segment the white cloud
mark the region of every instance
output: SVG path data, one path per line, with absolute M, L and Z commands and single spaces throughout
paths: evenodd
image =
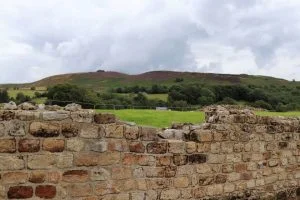
M 271 75 L 288 79 L 295 79 L 300 80 L 299 68 L 300 64 L 299 54 L 300 44 L 300 18 L 299 14 L 300 4 L 298 0 L 215 0 L 143 0 L 105 0 L 101 1 L 93 0 L 86 1 L 64 0 L 41 1 L 35 0 L 22 1 L 16 0 L 7 1 L 0 0 L 0 68 L 2 72 L 0 76 L 0 82 L 22 82 L 33 81 L 54 74 L 84 71 L 92 71 L 100 68 L 131 73 L 138 73 L 150 70 L 166 69 L 171 70 L 202 71 L 220 73 L 243 73 Z

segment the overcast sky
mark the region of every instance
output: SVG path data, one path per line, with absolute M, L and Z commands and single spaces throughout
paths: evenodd
M 123 72 L 132 74 L 155 70 L 172 70 L 239 74 L 243 73 L 275 76 L 291 80 L 300 80 L 300 0 L 294 0 L 84 0 L 53 0 L 49 1 L 37 0 L 0 0 L 0 82 L 23 82 L 34 81 L 50 75 L 73 72 L 93 71 L 100 69 Z

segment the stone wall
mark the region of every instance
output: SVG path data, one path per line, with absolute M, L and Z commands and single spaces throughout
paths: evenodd
M 133 126 L 117 121 L 113 115 L 105 114 L 96 114 L 91 111 L 82 110 L 73 112 L 62 110 L 57 111 L 35 110 L 31 111 L 17 110 L 0 110 L 0 170 L 1 176 L 0 199 L 34 199 L 117 200 L 127 199 L 134 200 L 169 199 L 296 199 L 300 194 L 298 187 L 300 179 L 300 123 L 299 119 L 261 117 L 253 115 L 250 111 L 230 111 L 220 108 L 209 110 L 206 114 L 206 123 L 199 125 L 173 125 L 171 129 L 159 130 L 154 128 Z

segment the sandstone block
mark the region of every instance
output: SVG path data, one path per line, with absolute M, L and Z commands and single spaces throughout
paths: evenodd
M 143 153 L 145 152 L 145 147 L 142 142 L 132 142 L 129 144 L 129 148 L 130 152 Z
M 24 162 L 23 157 L 8 155 L 10 156 L 2 155 L 4 156 L 0 156 L 0 170 L 17 170 L 24 169 L 25 165 Z
M 91 195 L 93 191 L 91 185 L 87 183 L 81 184 L 72 184 L 67 186 L 67 190 L 69 195 L 72 197 L 83 197 Z
M 185 153 L 185 142 L 178 140 L 168 140 L 168 149 L 169 153 Z
M 14 136 L 24 136 L 26 133 L 26 122 L 25 122 L 18 120 L 13 120 L 9 121 L 9 122 L 5 124 L 5 128 L 9 135 Z
M 70 171 L 65 171 L 62 176 L 62 180 L 66 182 L 76 183 L 77 182 L 85 182 L 89 180 L 89 178 L 88 171 L 84 170 L 68 170 Z
M 69 112 L 61 111 L 46 111 L 42 112 L 42 119 L 46 121 L 50 121 L 54 120 L 58 121 L 62 120 L 67 119 L 70 117 Z
M 79 166 L 96 166 L 98 164 L 99 154 L 97 153 L 78 153 L 74 155 L 74 165 Z
M 173 161 L 174 165 L 178 166 L 182 165 L 186 165 L 188 161 L 188 157 L 184 155 L 174 155 L 173 157 Z
M 43 150 L 51 152 L 60 152 L 64 151 L 65 144 L 64 140 L 60 139 L 56 139 L 48 138 L 43 141 Z
M 2 182 L 5 184 L 19 184 L 26 183 L 26 182 L 28 178 L 28 174 L 25 172 L 6 172 L 8 173 L 4 173 L 2 177 Z
M 71 118 L 74 122 L 87 123 L 92 123 L 94 119 L 94 111 L 86 110 L 83 111 L 71 112 Z
M 174 187 L 179 188 L 185 188 L 189 186 L 189 178 L 187 177 L 175 177 L 174 180 Z
M 33 195 L 33 188 L 30 186 L 12 186 L 14 187 L 10 187 L 7 193 L 7 197 L 10 199 L 24 199 L 31 198 Z
M 62 179 L 61 174 L 59 171 L 51 171 L 47 173 L 47 181 L 50 183 L 57 183 Z
M 135 126 L 125 126 L 124 131 L 124 135 L 126 139 L 128 139 L 135 140 L 139 138 L 139 127 Z
M 210 166 L 211 165 L 205 164 L 199 164 L 201 165 L 196 165 L 196 172 L 200 174 L 207 174 L 212 172 L 212 170 Z
M 197 150 L 197 146 L 195 142 L 188 142 L 184 143 L 186 144 L 186 152 L 189 153 L 193 153 Z
M 123 179 L 128 179 L 132 177 L 132 173 L 131 168 L 125 167 L 116 167 L 112 168 L 112 179 L 120 180 Z
M 66 146 L 68 151 L 72 151 L 77 152 L 81 151 L 85 148 L 85 144 L 83 140 L 79 138 L 70 138 L 72 139 L 67 139 L 66 142 L 67 143 Z
M 112 139 L 111 138 L 108 142 L 108 150 L 111 151 L 126 152 L 130 151 L 129 150 L 128 144 L 126 140 Z
M 60 132 L 60 124 L 53 122 L 48 122 L 50 123 L 44 122 L 32 122 L 30 125 L 30 126 L 29 130 L 32 135 L 36 137 L 55 137 L 59 136 Z
M 21 139 L 20 141 L 19 139 L 19 143 L 18 150 L 20 152 L 38 152 L 40 149 L 40 140 L 38 139 Z
M 78 124 L 79 123 L 63 123 L 62 126 L 61 131 L 63 136 L 67 138 L 74 137 L 76 137 L 79 133 L 80 128 Z
M 107 125 L 105 125 L 105 133 L 106 137 L 115 138 L 123 138 L 124 134 L 124 127 L 123 125 L 109 124 Z
M 163 154 L 167 152 L 167 143 L 163 142 L 153 142 L 148 144 L 147 145 L 147 151 L 148 153 L 159 154 Z
M 172 156 L 158 156 L 160 157 L 156 157 L 157 162 L 156 165 L 159 166 L 170 166 L 172 162 Z
M 88 143 L 88 148 L 90 151 L 101 152 L 106 152 L 108 148 L 108 145 L 106 141 L 92 141 Z
M 90 124 L 84 124 L 81 129 L 79 135 L 81 136 L 79 137 L 86 138 L 99 138 L 100 136 L 99 131 L 100 133 L 100 128 L 98 126 Z
M 0 139 L 0 153 L 12 153 L 16 152 L 16 140 L 14 139 Z
M 208 186 L 206 192 L 208 196 L 219 195 L 223 193 L 223 185 L 219 184 L 215 184 L 215 185 Z
M 46 179 L 46 172 L 38 171 L 34 171 L 32 172 L 31 173 L 29 178 L 29 182 L 36 183 L 43 183 Z
M 193 155 L 188 155 L 188 162 L 192 164 L 198 164 L 207 162 L 207 155 L 203 154 L 191 154 Z
M 196 198 L 200 198 L 205 197 L 206 193 L 205 195 L 205 188 L 203 187 L 200 187 L 193 189 L 193 196 Z
M 94 117 L 94 122 L 98 124 L 104 124 L 115 123 L 116 121 L 116 116 L 114 114 L 106 113 L 98 113 L 100 114 L 95 114 Z
M 111 173 L 107 170 L 103 168 L 99 167 L 100 168 L 93 168 L 91 171 L 91 180 L 96 181 L 102 181 L 110 179 L 111 175 Z
M 178 199 L 179 198 L 181 193 L 180 194 L 180 190 L 174 189 L 170 189 L 166 190 L 163 190 L 161 193 L 160 199 L 170 200 L 174 199 Z
M 30 155 L 28 156 L 28 160 L 27 165 L 29 169 L 49 169 L 53 167 L 56 163 L 56 156 L 51 154 L 45 154 L 43 155 Z
M 156 128 L 150 127 L 141 127 L 141 131 L 140 136 L 142 140 L 147 141 L 156 141 L 158 139 L 157 130 Z
M 57 154 L 56 162 L 56 166 L 59 168 L 69 168 L 73 166 L 73 162 L 74 158 L 72 153 L 67 152 L 63 153 Z
M 50 199 L 55 197 L 56 195 L 56 187 L 52 185 L 38 185 L 35 190 L 35 195 L 38 197 L 46 199 Z

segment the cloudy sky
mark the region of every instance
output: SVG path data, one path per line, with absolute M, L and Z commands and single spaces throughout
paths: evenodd
M 275 76 L 291 80 L 300 80 L 300 0 L 125 0 L 53 0 L 49 1 L 33 0 L 0 0 L 0 82 L 23 82 L 34 81 L 51 75 L 72 72 L 93 71 L 100 69 L 125 72 L 132 74 L 153 70 L 173 70 L 239 74 L 243 73 Z

